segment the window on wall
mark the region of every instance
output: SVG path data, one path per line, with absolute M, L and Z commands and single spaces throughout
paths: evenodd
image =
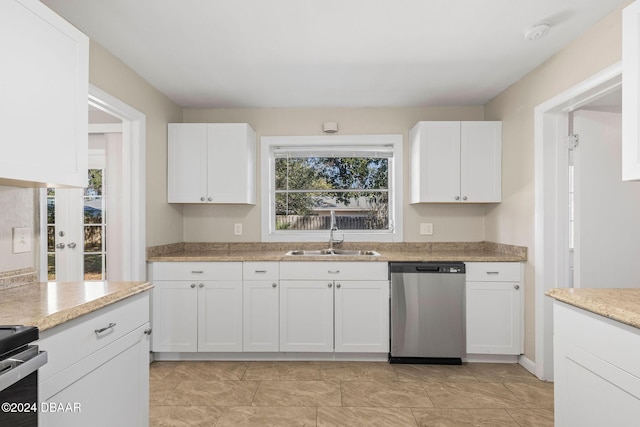
M 402 239 L 401 226 L 401 191 L 399 175 L 402 145 L 401 135 L 378 135 L 374 136 L 288 137 L 262 137 L 262 147 L 263 241 L 321 241 L 328 238 L 331 212 L 335 212 L 338 234 L 351 241 L 398 241 Z

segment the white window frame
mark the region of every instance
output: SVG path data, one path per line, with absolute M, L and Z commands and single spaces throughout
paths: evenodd
M 403 151 L 403 135 L 333 135 L 331 136 L 265 136 L 261 138 L 261 234 L 263 242 L 318 242 L 329 241 L 329 230 L 275 230 L 275 163 L 274 148 L 291 146 L 302 147 L 345 146 L 354 147 L 391 146 L 393 150 L 393 155 L 389 160 L 389 219 L 393 225 L 392 230 L 339 230 L 336 234 L 336 238 L 340 239 L 344 238 L 344 242 L 403 242 L 403 184 L 402 173 Z

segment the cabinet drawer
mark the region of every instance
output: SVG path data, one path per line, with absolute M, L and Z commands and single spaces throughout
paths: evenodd
M 279 262 L 243 262 L 243 280 L 278 280 L 279 268 Z
M 497 282 L 520 282 L 521 278 L 521 272 L 522 264 L 518 262 L 473 262 L 469 263 L 465 263 L 466 269 L 466 282 L 475 281 L 482 282 L 486 281 Z
M 153 264 L 153 280 L 242 280 L 242 262 L 159 262 Z
M 388 264 L 383 262 L 327 262 L 320 261 L 316 262 L 280 262 L 280 279 L 309 280 L 332 280 L 336 279 L 349 280 L 388 280 Z
M 48 330 L 42 332 L 38 344 L 41 350 L 48 351 L 48 363 L 39 369 L 39 380 L 43 381 L 133 331 L 137 328 L 149 322 L 149 292 L 144 292 L 111 305 Z M 95 331 L 109 326 L 111 324 L 116 324 L 100 333 Z

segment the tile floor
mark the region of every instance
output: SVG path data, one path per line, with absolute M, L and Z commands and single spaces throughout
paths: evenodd
M 553 384 L 541 382 L 518 364 L 465 364 L 461 366 L 421 365 L 393 365 L 377 362 L 154 362 L 150 369 L 150 426 L 323 426 L 352 426 L 523 427 L 553 427 Z

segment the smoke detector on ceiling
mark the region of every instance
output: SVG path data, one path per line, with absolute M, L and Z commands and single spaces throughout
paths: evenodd
M 548 33 L 551 27 L 549 23 L 540 23 L 530 26 L 523 30 L 523 35 L 524 39 L 529 40 L 533 40 L 538 39 L 542 37 Z

